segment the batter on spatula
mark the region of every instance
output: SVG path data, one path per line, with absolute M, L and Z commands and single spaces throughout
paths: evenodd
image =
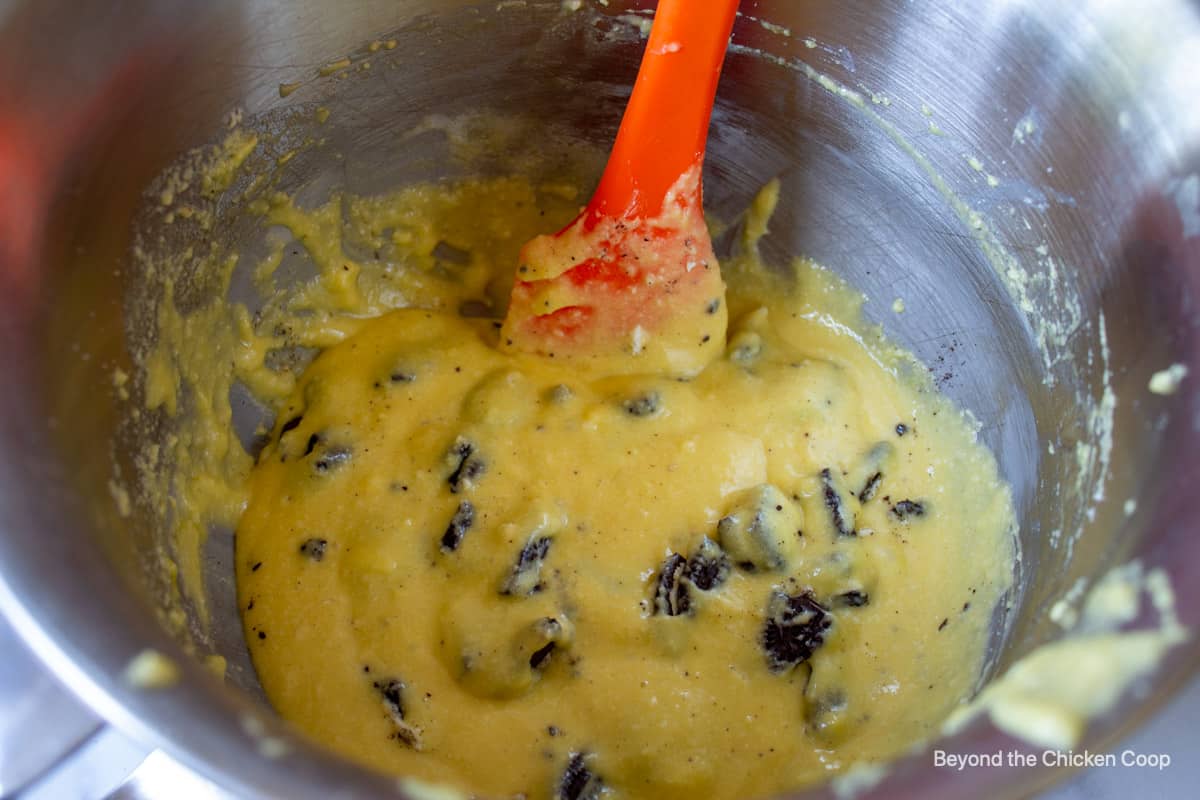
M 980 673 L 993 612 L 1010 584 L 1014 560 L 1011 497 L 970 426 L 929 384 L 921 367 L 859 320 L 860 298 L 819 266 L 765 269 L 752 248 L 724 265 L 728 341 L 695 375 L 609 371 L 598 364 L 509 350 L 495 321 L 412 307 L 382 316 L 316 357 L 283 407 L 251 477 L 251 499 L 237 532 L 237 578 L 248 642 L 263 686 L 280 714 L 345 756 L 388 772 L 443 783 L 486 798 L 726 798 L 764 796 L 824 779 L 853 763 L 886 760 L 936 732 L 941 719 L 970 693 Z M 399 212 L 380 199 L 371 206 L 387 219 Z

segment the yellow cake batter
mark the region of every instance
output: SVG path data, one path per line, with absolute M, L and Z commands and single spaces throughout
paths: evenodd
M 465 296 L 503 297 L 512 263 L 475 253 L 489 242 L 470 222 L 478 207 L 444 199 L 476 196 L 460 187 L 358 203 L 356 225 L 369 232 L 402 218 L 425 244 L 444 240 L 446 230 L 472 230 L 469 269 L 420 282 L 417 305 L 348 326 L 349 338 L 324 350 L 279 404 L 276 424 L 250 476 L 250 500 L 237 530 L 237 574 L 245 628 L 260 680 L 279 713 L 346 756 L 390 772 L 446 783 L 489 798 L 727 798 L 765 795 L 821 780 L 853 763 L 880 761 L 936 734 L 940 723 L 971 692 L 979 676 L 992 613 L 1010 584 L 1014 555 L 1010 495 L 968 423 L 928 385 L 919 366 L 857 318 L 861 299 L 813 264 L 772 271 L 758 262 L 753 244 L 724 267 L 730 325 L 726 351 L 690 380 L 652 374 L 612 374 L 544 357 L 501 352 L 497 313 L 469 319 L 457 313 Z M 301 213 L 280 199 L 266 212 L 268 221 L 289 226 L 314 254 L 341 244 L 321 240 L 321 210 Z M 501 252 L 537 220 L 537 206 L 495 206 Z M 322 274 L 311 291 L 342 298 L 359 290 L 319 258 Z M 761 235 L 765 213 L 749 221 L 748 234 Z M 437 206 L 437 220 L 406 213 Z

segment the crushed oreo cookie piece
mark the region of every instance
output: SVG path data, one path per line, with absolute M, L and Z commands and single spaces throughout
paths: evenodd
M 530 596 L 540 591 L 543 587 L 541 581 L 541 569 L 550 549 L 552 541 L 550 537 L 537 535 L 530 539 L 521 550 L 511 571 L 502 585 L 501 594 L 513 596 Z
M 322 561 L 325 555 L 328 544 L 326 539 L 313 537 L 306 540 L 299 546 L 299 552 L 305 556 L 316 562 Z
M 835 605 L 846 607 L 861 607 L 869 604 L 870 598 L 867 592 L 859 590 L 850 590 L 837 594 L 833 599 Z
M 800 543 L 803 515 L 798 505 L 777 488 L 769 484 L 763 484 L 743 494 L 730 513 L 719 521 L 717 528 L 719 543 L 735 564 L 749 570 L 779 571 L 785 569 L 796 556 Z
M 809 659 L 824 642 L 825 633 L 832 625 L 833 620 L 828 611 L 823 607 L 807 592 L 791 595 L 775 589 L 768 603 L 766 618 L 761 637 L 761 641 L 771 672 L 781 673 Z
M 848 517 L 844 502 L 840 493 L 834 484 L 832 472 L 828 467 L 821 471 L 820 475 L 823 491 L 824 503 L 829 512 L 834 529 L 838 536 L 855 536 L 856 532 L 852 521 Z
M 403 744 L 415 750 L 421 750 L 421 730 L 409 723 L 405 718 L 404 692 L 406 688 L 405 684 L 396 678 L 372 682 L 372 686 L 377 691 L 381 698 L 383 707 L 395 729 L 394 737 Z
M 463 501 L 459 505 L 448 526 L 441 538 L 441 548 L 443 552 L 451 552 L 457 550 L 466 534 L 474 524 L 475 518 L 475 507 L 468 501 Z
M 343 466 L 351 460 L 354 451 L 348 446 L 330 443 L 322 434 L 314 433 L 309 438 L 303 453 L 304 457 L 313 456 L 312 465 L 314 470 L 320 474 L 328 474 Z
M 447 462 L 453 469 L 447 479 L 451 493 L 459 493 L 460 489 L 467 489 L 472 488 L 477 478 L 483 474 L 486 468 L 486 463 L 477 455 L 477 445 L 462 437 L 457 438 L 447 456 Z
M 539 670 L 546 664 L 549 658 L 558 645 L 565 642 L 570 638 L 562 622 L 552 617 L 548 617 L 536 622 L 533 629 L 535 639 L 544 643 L 534 649 L 528 659 L 529 667 L 534 670 Z
M 314 469 L 319 473 L 327 473 L 332 471 L 348 462 L 352 456 L 352 452 L 349 447 L 339 446 L 333 446 L 325 449 L 323 453 L 313 462 Z
M 568 762 L 561 776 L 555 789 L 555 800 L 600 800 L 606 793 L 603 780 L 590 771 L 586 763 L 587 754 L 576 752 L 570 754 Z
M 901 500 L 894 504 L 891 509 L 891 513 L 897 518 L 901 520 L 906 520 L 911 517 L 917 517 L 924 516 L 926 512 L 924 504 L 920 502 L 908 500 Z
M 641 418 L 652 416 L 660 412 L 662 405 L 660 394 L 656 391 L 650 391 L 625 400 L 621 404 L 622 409 L 631 416 Z
M 710 591 L 718 587 L 727 580 L 731 571 L 730 561 L 720 546 L 708 537 L 704 537 L 696 551 L 692 553 L 687 562 L 686 577 L 691 584 L 701 591 Z
M 653 606 L 654 615 L 676 616 L 687 614 L 691 607 L 688 585 L 684 580 L 686 572 L 687 562 L 682 555 L 673 552 L 668 555 L 658 576 Z
M 881 471 L 877 471 L 869 478 L 858 494 L 859 502 L 866 503 L 874 497 L 882 481 L 883 476 Z

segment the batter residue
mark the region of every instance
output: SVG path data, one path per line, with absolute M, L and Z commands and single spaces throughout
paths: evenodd
M 263 686 L 281 714 L 345 755 L 387 771 L 455 785 L 482 796 L 720 798 L 765 795 L 818 781 L 853 763 L 881 761 L 938 732 L 940 721 L 970 694 L 979 676 L 992 614 L 1010 583 L 1014 558 L 1011 502 L 990 455 L 958 412 L 932 391 L 919 365 L 858 320 L 860 299 L 819 266 L 766 269 L 751 245 L 724 266 L 730 326 L 726 351 L 690 380 L 654 374 L 616 374 L 500 349 L 497 313 L 468 319 L 454 294 L 372 319 L 315 358 L 285 401 L 250 477 L 250 500 L 237 531 L 238 579 L 246 633 Z M 267 219 L 290 227 L 311 252 L 322 252 L 320 210 L 303 214 L 280 201 Z M 505 280 L 446 231 L 427 227 L 412 242 L 446 242 L 466 253 L 464 273 L 477 289 Z M 358 205 L 364 230 L 425 225 L 385 198 Z M 438 216 L 465 231 L 478 208 Z M 442 273 L 421 289 L 454 283 Z

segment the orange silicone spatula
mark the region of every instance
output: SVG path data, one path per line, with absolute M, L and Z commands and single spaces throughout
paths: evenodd
M 507 349 L 569 359 L 589 359 L 617 372 L 696 373 L 724 348 L 726 316 L 723 284 L 703 215 L 701 173 L 713 101 L 739 0 L 660 0 L 637 79 L 605 170 L 593 197 L 578 218 L 557 234 L 538 237 L 524 246 L 501 340 Z

